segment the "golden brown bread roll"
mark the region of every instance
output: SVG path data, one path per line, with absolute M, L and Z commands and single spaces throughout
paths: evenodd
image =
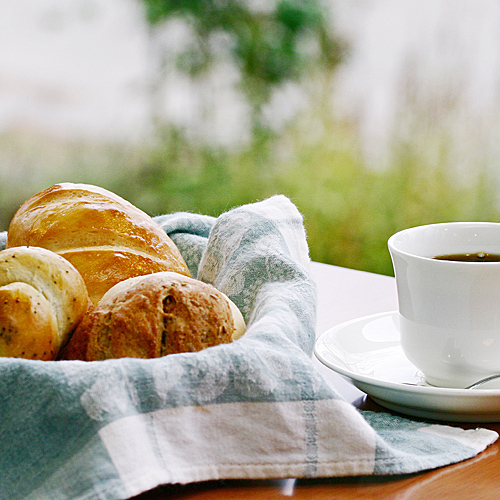
M 17 357 L 44 360 L 54 360 L 57 354 L 58 332 L 56 317 L 49 302 L 36 289 L 24 283 L 13 283 L 0 287 L 0 356 L 7 357 Z
M 7 248 L 25 245 L 43 247 L 53 251 L 69 260 L 80 273 L 86 284 L 90 298 L 95 305 L 108 289 L 117 283 L 131 277 L 162 271 L 173 271 L 189 276 L 189 271 L 176 245 L 151 217 L 124 199 L 100 187 L 83 184 L 61 183 L 44 190 L 30 198 L 22 205 L 14 216 L 9 227 Z
M 66 344 L 70 336 L 87 311 L 90 303 L 84 281 L 76 269 L 64 258 L 46 249 L 34 247 L 17 247 L 0 251 L 0 356 L 50 360 L 55 359 L 60 348 Z
M 63 359 L 78 359 L 90 361 L 127 357 L 144 358 L 154 358 L 174 353 L 199 351 L 208 347 L 229 342 L 238 338 L 244 333 L 245 323 L 237 307 L 222 293 L 212 286 L 195 279 L 171 272 L 162 272 L 140 277 L 131 278 L 116 285 L 107 292 L 95 308 L 89 311 L 76 330 L 62 356 Z

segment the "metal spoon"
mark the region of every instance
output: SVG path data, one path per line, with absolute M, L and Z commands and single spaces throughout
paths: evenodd
M 491 375 L 480 380 L 464 388 L 464 389 L 468 390 L 472 390 L 477 388 L 490 381 L 495 379 L 500 378 L 500 374 L 494 374 L 496 375 Z M 403 382 L 404 385 L 418 386 L 423 387 L 435 387 L 426 384 L 420 383 L 415 383 Z
M 500 374 L 494 374 L 496 375 L 492 375 L 480 380 L 471 385 L 468 386 L 464 389 L 475 389 L 488 382 L 495 379 L 500 378 Z

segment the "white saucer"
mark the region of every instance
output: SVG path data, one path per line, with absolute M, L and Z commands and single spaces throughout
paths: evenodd
M 317 340 L 315 346 L 315 355 L 326 366 L 350 380 L 356 387 L 370 396 L 374 401 L 387 408 L 407 415 L 446 421 L 471 422 L 500 422 L 500 388 L 498 380 L 496 386 L 486 385 L 479 389 L 471 390 L 435 387 L 427 385 L 423 375 L 406 357 L 401 348 L 397 312 L 388 312 L 364 317 L 341 324 L 324 332 Z

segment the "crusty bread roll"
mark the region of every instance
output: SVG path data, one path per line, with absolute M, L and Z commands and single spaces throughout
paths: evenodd
M 14 247 L 24 245 L 43 247 L 53 251 L 69 260 L 81 274 L 87 286 L 90 298 L 95 305 L 109 288 L 119 282 L 132 277 L 163 271 L 173 271 L 189 276 L 189 271 L 176 245 L 151 217 L 121 197 L 100 187 L 83 184 L 61 183 L 44 190 L 30 198 L 22 205 L 14 216 L 9 227 L 7 247 Z
M 90 303 L 85 284 L 77 270 L 64 258 L 46 249 L 34 247 L 17 247 L 0 251 L 0 355 L 4 356 L 48 360 L 56 359 L 59 349 L 66 344 L 77 325 L 86 313 Z
M 162 272 L 140 277 L 131 278 L 116 285 L 107 292 L 95 308 L 90 310 L 79 325 L 62 355 L 62 359 L 77 359 L 89 361 L 128 357 L 141 358 L 155 358 L 175 353 L 199 351 L 208 347 L 229 342 L 238 338 L 244 333 L 245 323 L 238 308 L 227 297 L 213 286 L 175 272 Z

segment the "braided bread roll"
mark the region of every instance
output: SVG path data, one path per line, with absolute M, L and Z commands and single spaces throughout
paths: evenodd
M 70 336 L 85 314 L 90 304 L 85 283 L 76 269 L 64 258 L 46 249 L 34 247 L 17 247 L 0 251 L 0 356 L 15 357 L 43 360 L 55 360 L 59 351 L 68 341 Z
M 176 245 L 151 217 L 127 201 L 113 193 L 97 186 L 83 184 L 61 183 L 44 190 L 29 199 L 22 205 L 14 216 L 9 227 L 7 247 L 27 245 L 46 248 L 68 259 L 80 273 L 86 284 L 91 301 L 96 304 L 108 289 L 127 278 L 163 271 L 174 271 L 189 277 L 189 270 Z

